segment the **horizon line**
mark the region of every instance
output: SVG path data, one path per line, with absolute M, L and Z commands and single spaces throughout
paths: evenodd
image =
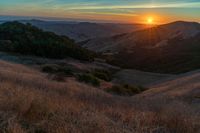
M 14 15 L 10 15 L 0 14 L 0 17 L 12 17 L 14 18 L 9 18 L 13 20 L 10 21 L 17 21 L 30 20 L 47 21 L 55 21 L 62 22 L 60 21 L 71 22 L 80 22 L 81 24 L 81 22 L 85 23 L 83 22 L 96 23 L 106 23 L 110 24 L 108 23 L 119 24 L 146 24 L 144 23 L 140 23 L 136 22 L 138 23 L 131 22 L 117 21 L 118 22 L 111 20 L 104 20 L 90 19 L 74 18 L 70 18 L 58 17 L 48 16 L 50 17 L 46 16 L 28 16 Z M 175 21 L 170 21 L 165 23 L 153 24 L 155 25 L 159 25 L 168 24 L 170 23 L 182 21 L 183 22 L 189 22 L 200 23 L 200 22 L 196 21 L 192 21 L 180 20 L 173 20 Z M 0 21 L 4 20 L 0 18 Z M 18 19 L 14 17 L 19 17 Z M 20 18 L 21 17 L 23 18 Z

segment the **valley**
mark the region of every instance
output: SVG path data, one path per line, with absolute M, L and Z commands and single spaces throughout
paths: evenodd
M 200 133 L 200 11 L 200 0 L 0 0 L 0 133 Z

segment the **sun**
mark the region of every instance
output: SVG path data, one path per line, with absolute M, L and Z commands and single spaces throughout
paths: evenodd
M 148 17 L 147 20 L 147 24 L 151 24 L 150 25 L 154 23 L 154 19 L 152 17 Z

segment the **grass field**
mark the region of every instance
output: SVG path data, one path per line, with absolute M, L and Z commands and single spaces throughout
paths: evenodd
M 170 101 L 163 101 L 155 102 L 155 99 L 145 102 L 147 98 L 153 96 L 154 91 L 149 95 L 150 91 L 135 97 L 122 97 L 109 94 L 98 88 L 93 87 L 77 81 L 75 79 L 69 78 L 64 82 L 59 82 L 48 79 L 46 74 L 42 73 L 37 70 L 18 64 L 14 64 L 3 61 L 0 61 L 0 132 L 11 133 L 66 133 L 70 132 L 91 133 L 95 132 L 104 133 L 133 133 L 131 132 L 140 133 L 148 133 L 152 132 L 159 133 L 199 133 L 199 111 L 185 100 L 181 100 L 182 96 L 181 95 L 176 99 L 171 98 Z

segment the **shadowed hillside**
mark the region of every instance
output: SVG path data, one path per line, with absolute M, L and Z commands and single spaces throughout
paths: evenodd
M 139 31 L 128 34 L 124 34 L 120 36 L 115 36 L 111 38 L 103 38 L 95 39 L 85 43 L 85 47 L 92 50 L 101 52 L 106 55 L 108 55 L 107 58 L 108 62 L 125 68 L 143 70 L 141 71 L 164 73 L 181 73 L 186 72 L 200 68 L 199 60 L 200 55 L 199 53 L 200 47 L 199 43 L 200 43 L 200 23 L 186 22 L 179 21 L 172 23 L 168 24 L 154 27 L 149 29 Z
M 199 33 L 200 33 L 200 24 L 195 22 L 190 22 L 178 21 L 176 22 L 170 23 L 168 24 L 155 26 L 151 28 L 146 29 L 137 31 L 130 33 L 118 35 L 112 37 L 108 37 L 100 38 L 93 39 L 85 43 L 83 46 L 88 48 L 89 49 L 99 52 L 104 52 L 108 51 L 113 52 L 118 52 L 122 50 L 127 50 L 130 52 L 138 48 L 136 47 L 145 48 L 150 48 L 161 47 L 167 45 L 169 46 L 168 41 L 175 38 L 184 39 L 188 39 L 191 37 L 193 37 Z

